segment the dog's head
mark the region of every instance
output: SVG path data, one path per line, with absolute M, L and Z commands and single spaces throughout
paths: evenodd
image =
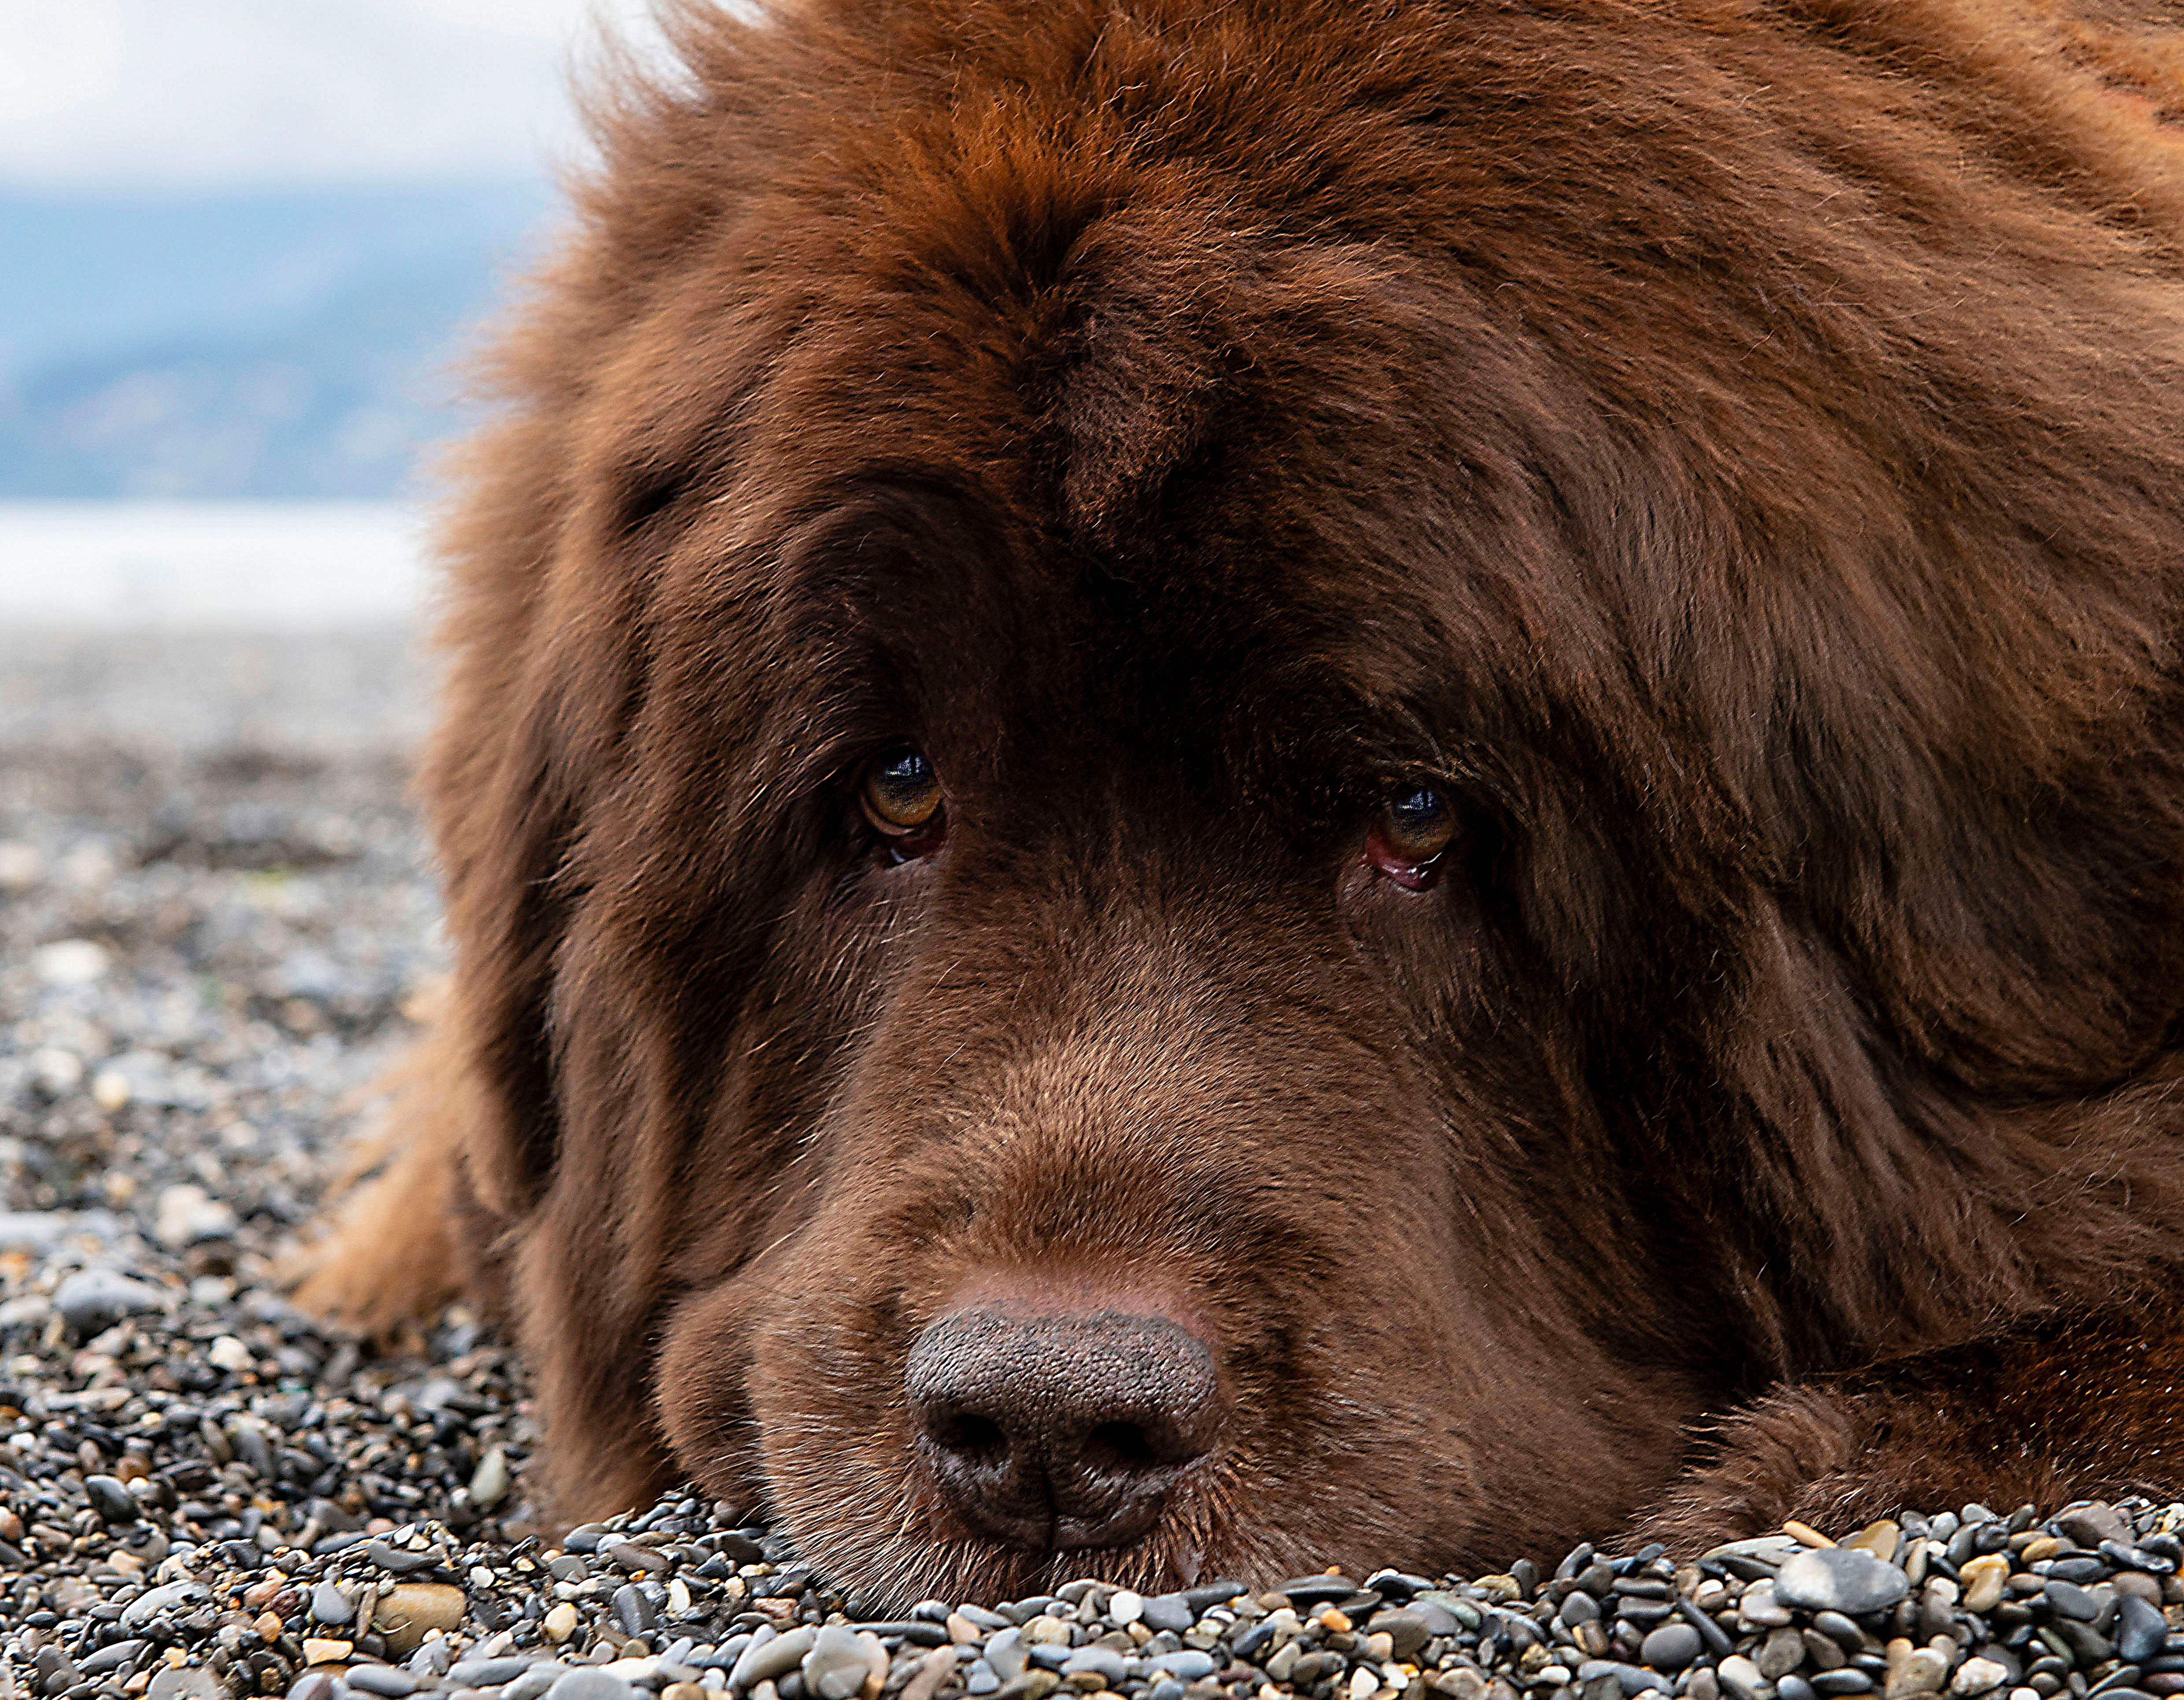
M 816 1562 L 876 1595 L 1008 1596 L 1088 1571 L 1150 1586 L 1348 1562 L 1440 1564 L 1601 1528 L 1664 1477 L 1685 1420 L 1787 1371 L 1931 1333 L 2016 1281 L 1980 1212 L 1919 1190 L 1938 1125 L 1976 1184 L 1979 1106 L 2067 1097 L 2136 1067 L 2170 1019 L 2156 969 L 2174 915 L 2086 866 L 2166 870 L 2174 775 L 2103 737 L 2167 688 L 2129 631 L 2057 613 L 2146 594 L 2130 550 L 2170 524 L 2147 492 L 2069 472 L 2025 410 L 2056 360 L 2027 293 L 2022 345 L 1983 335 L 1897 263 L 1912 237 L 1842 226 L 1790 130 L 1714 97 L 1736 80 L 1667 23 L 1648 43 L 1531 17 L 1400 31 L 1373 8 L 1298 7 L 1284 29 L 1178 4 L 1162 28 L 1044 0 L 1002 33 L 932 18 L 882 48 L 853 20 L 775 35 L 692 26 L 693 87 L 618 109 L 588 231 L 505 356 L 523 408 L 480 448 L 458 555 L 455 694 L 429 781 L 448 861 L 466 1040 L 493 1109 L 468 1156 L 472 1189 L 502 1223 L 566 1501 L 590 1510 L 605 1436 L 775 1516 Z M 2070 455 L 2173 456 L 2130 421 L 2086 419 Z M 1780 102 L 1828 50 L 1780 35 Z M 1674 125 L 1646 104 L 1658 78 L 1695 92 Z M 1832 292 L 1780 287 L 1785 269 L 1826 264 Z

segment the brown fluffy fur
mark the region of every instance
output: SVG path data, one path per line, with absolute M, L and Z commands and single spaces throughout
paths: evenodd
M 2171 8 L 2119 0 L 814 0 L 752 28 L 694 6 L 677 14 L 687 79 L 611 98 L 580 231 L 499 349 L 509 415 L 471 449 L 453 526 L 448 698 L 425 775 L 459 960 L 404 1157 L 308 1288 L 323 1309 L 381 1321 L 467 1286 L 506 1317 L 536 1364 L 555 1505 L 603 1513 L 684 1475 L 775 1517 L 817 1563 L 874 1596 L 1022 1594 L 1064 1569 L 1135 1579 L 1505 1560 L 1646 1519 L 1684 1543 L 1923 1502 L 2183 1488 L 2179 1296 L 2184 480 L 2184 40 Z M 982 1544 L 955 1521 L 915 1461 L 900 1377 L 907 1343 L 966 1282 L 994 1268 L 1160 1283 L 1211 1327 L 1233 1413 L 1219 1452 L 1135 1546 L 1045 1559 Z M 885 867 L 851 800 L 862 763 L 905 741 L 927 750 L 948 789 L 945 851 Z M 1411 894 L 1373 874 L 1360 846 L 1390 785 L 1424 778 L 1459 800 L 1464 830 L 1439 885 Z

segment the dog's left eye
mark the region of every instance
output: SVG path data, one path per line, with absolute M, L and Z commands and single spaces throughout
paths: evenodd
M 1432 884 L 1439 873 L 1441 860 L 1455 836 L 1455 813 L 1446 796 L 1432 788 L 1407 785 L 1397 789 L 1383 803 L 1367 836 L 1367 856 L 1372 865 L 1402 888 L 1418 891 Z
M 931 854 L 944 837 L 945 822 L 941 787 L 934 769 L 921 751 L 900 749 L 880 756 L 867 767 L 861 789 L 861 800 L 864 813 L 896 861 L 909 861 Z

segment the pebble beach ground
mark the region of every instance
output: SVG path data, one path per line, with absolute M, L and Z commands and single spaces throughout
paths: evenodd
M 1481 1577 L 1310 1575 L 1145 1597 L 1086 1581 L 994 1610 L 935 1599 L 884 1620 L 812 1575 L 744 1508 L 682 1497 L 552 1540 L 538 1532 L 521 1484 L 532 1434 L 520 1367 L 459 1311 L 393 1357 L 323 1334 L 281 1301 L 273 1260 L 309 1213 L 365 1089 L 399 1050 L 415 1001 L 445 961 L 421 840 L 402 799 L 404 754 L 421 727 L 426 688 L 400 632 L 328 638 L 0 636 L 0 1693 L 88 1700 L 457 1694 L 467 1700 L 950 1700 L 965 1694 L 1002 1700 L 1625 1700 L 1652 1690 L 1693 1700 L 2184 1696 L 2184 1504 L 1935 1509 L 1855 1530 L 1790 1530 L 1679 1566 L 1657 1550 L 1577 1550 L 1545 1575 L 1527 1561 Z

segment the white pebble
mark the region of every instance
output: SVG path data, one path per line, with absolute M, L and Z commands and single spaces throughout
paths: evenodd
M 100 979 L 108 971 L 112 959 L 105 948 L 92 940 L 77 939 L 58 941 L 40 948 L 31 956 L 33 971 L 43 984 L 58 987 L 82 986 Z
M 241 1373 L 254 1368 L 254 1358 L 248 1346 L 237 1337 L 223 1334 L 214 1340 L 208 1349 L 207 1357 L 215 1367 L 231 1373 Z
M 1949 1692 L 1960 1697 L 1970 1697 L 1986 1693 L 2003 1681 L 2008 1675 L 2008 1669 L 1997 1662 L 1982 1658 L 1970 1658 L 1959 1665 L 1949 1685 Z
M 1140 1619 L 1143 1613 L 1144 1601 L 1141 1595 L 1131 1590 L 1120 1589 L 1112 1596 L 1108 1603 L 1107 1616 L 1110 1621 L 1120 1628 Z

